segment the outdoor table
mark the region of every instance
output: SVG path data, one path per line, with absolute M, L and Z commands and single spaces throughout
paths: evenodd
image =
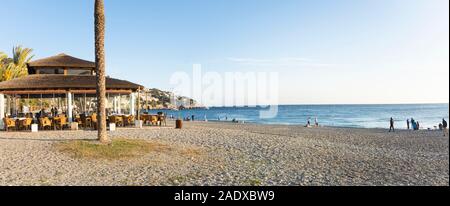
M 17 118 L 12 118 L 15 122 L 16 124 L 15 129 L 18 130 L 19 130 L 20 127 L 23 120 L 26 120 L 26 118 L 19 118 L 15 117 Z
M 54 130 L 57 130 L 56 125 L 57 122 L 61 120 L 61 118 L 59 117 L 54 117 L 49 119 L 52 121 L 52 124 L 54 128 Z
M 114 122 L 109 122 L 112 123 L 116 124 L 116 126 L 117 126 L 119 122 L 123 125 L 121 126 L 124 126 L 123 117 L 123 115 L 111 115 L 111 117 L 113 117 Z

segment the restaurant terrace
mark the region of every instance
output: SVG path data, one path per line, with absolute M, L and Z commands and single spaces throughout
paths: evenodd
M 44 123 L 47 120 L 53 121 L 50 126 L 55 128 L 59 126 L 62 128 L 73 122 L 78 122 L 81 126 L 88 127 L 88 126 L 95 127 L 97 102 L 96 97 L 96 82 L 95 63 L 77 58 L 64 54 L 34 61 L 28 63 L 28 76 L 0 83 L 0 110 L 1 128 L 16 127 L 29 127 L 32 122 L 39 123 L 39 128 L 43 129 L 51 123 Z M 145 88 L 140 85 L 127 81 L 106 77 L 107 99 L 107 113 L 110 120 L 115 121 L 113 116 L 120 116 L 124 118 L 120 123 L 125 124 L 134 124 L 134 120 L 136 115 L 136 99 L 139 98 L 139 92 Z M 90 122 L 85 120 L 90 118 Z M 44 115 L 47 119 L 43 120 Z

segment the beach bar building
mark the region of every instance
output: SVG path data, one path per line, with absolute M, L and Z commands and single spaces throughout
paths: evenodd
M 35 114 L 44 110 L 48 112 L 52 109 L 59 110 L 53 112 L 67 116 L 68 121 L 72 121 L 77 114 L 96 113 L 96 80 L 95 63 L 77 58 L 64 54 L 55 56 L 34 61 L 28 63 L 28 76 L 0 83 L 0 119 L 7 117 L 18 117 L 27 114 Z M 118 114 L 136 115 L 136 105 L 137 94 L 145 87 L 128 81 L 106 77 L 107 99 L 107 115 Z M 0 126 L 3 126 L 3 121 L 1 121 Z

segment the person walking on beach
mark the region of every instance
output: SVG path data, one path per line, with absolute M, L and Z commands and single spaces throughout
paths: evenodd
M 319 124 L 317 116 L 315 119 L 315 126 L 318 127 L 319 127 Z
M 448 124 L 447 122 L 444 118 L 442 124 L 442 125 L 444 136 L 444 137 L 449 136 L 448 129 L 447 130 Z
M 407 130 L 410 130 L 410 121 L 411 120 L 407 119 Z
M 390 128 L 389 132 L 393 131 L 394 133 L 395 131 L 395 130 L 394 126 L 395 122 L 393 118 L 391 118 L 390 121 Z
M 412 117 L 410 121 L 411 123 L 412 128 L 415 132 L 417 125 L 417 123 L 416 122 Z

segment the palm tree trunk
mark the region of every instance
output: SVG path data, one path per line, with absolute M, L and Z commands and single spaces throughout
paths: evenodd
M 95 55 L 96 65 L 97 87 L 97 96 L 98 104 L 97 102 L 98 116 L 98 140 L 102 143 L 109 143 L 110 141 L 107 136 L 106 125 L 106 90 L 105 67 L 105 52 L 104 48 L 105 28 L 104 0 L 95 0 Z

